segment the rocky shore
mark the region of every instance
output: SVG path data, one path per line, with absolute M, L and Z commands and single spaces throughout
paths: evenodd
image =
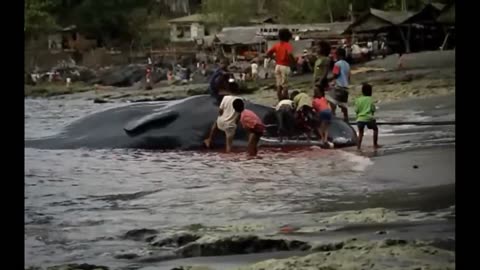
M 360 66 L 355 66 L 352 70 L 351 102 L 361 94 L 361 84 L 366 81 L 374 86 L 374 96 L 378 103 L 398 100 L 407 97 L 425 97 L 451 94 L 455 92 L 455 54 L 451 52 L 426 52 L 422 53 L 409 55 L 404 66 L 400 69 L 395 64 L 398 60 L 398 56 L 392 55 L 384 59 L 373 61 Z M 165 81 L 159 81 L 151 90 L 145 90 L 142 82 L 134 83 L 130 86 L 122 87 L 94 85 L 88 85 L 84 83 L 74 83 L 68 90 L 64 84 L 40 84 L 36 86 L 25 86 L 25 97 L 45 97 L 59 99 L 72 99 L 79 98 L 91 100 L 97 103 L 116 102 L 134 102 L 170 100 L 184 98 L 189 96 L 207 93 L 208 84 L 204 83 L 206 79 L 199 79 L 192 83 L 184 84 L 170 84 Z M 249 99 L 262 104 L 271 105 L 276 102 L 274 93 L 275 83 L 273 78 L 251 82 L 241 85 L 242 95 Z M 308 92 L 312 92 L 312 81 L 311 74 L 290 77 L 290 88 Z M 426 65 L 425 61 L 434 61 L 432 65 Z
M 128 231 L 118 238 L 143 243 L 143 247 L 133 250 L 126 250 L 110 255 L 115 259 L 129 262 L 132 266 L 125 268 L 115 268 L 100 265 L 82 264 L 71 264 L 51 266 L 42 269 L 51 270 L 150 269 L 167 269 L 171 270 L 186 269 L 203 269 L 218 270 L 223 268 L 199 264 L 186 264 L 176 260 L 190 258 L 227 256 L 231 255 L 240 256 L 247 254 L 273 254 L 277 252 L 286 252 L 286 258 L 265 260 L 252 264 L 247 263 L 230 269 L 247 270 L 274 269 L 399 269 L 455 269 L 454 240 L 447 237 L 443 239 L 431 238 L 435 240 L 403 238 L 394 232 L 408 229 L 413 224 L 428 226 L 436 223 L 441 224 L 455 217 L 455 207 L 428 213 L 389 210 L 382 208 L 374 208 L 355 211 L 346 211 L 321 218 L 320 216 L 311 220 L 309 225 L 302 225 L 287 224 L 279 227 L 274 224 L 242 224 L 218 226 L 207 226 L 200 224 L 194 224 L 180 228 L 171 228 L 166 230 L 141 228 Z M 363 228 L 356 238 L 347 233 L 341 236 L 343 231 L 355 231 L 354 227 Z M 289 257 L 288 252 L 295 252 L 302 255 Z M 170 262 L 169 265 L 155 265 L 163 262 Z M 29 270 L 38 270 L 43 268 L 30 267 Z

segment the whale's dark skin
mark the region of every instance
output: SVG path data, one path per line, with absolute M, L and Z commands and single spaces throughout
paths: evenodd
M 199 149 L 203 147 L 203 142 L 218 114 L 218 102 L 213 98 L 207 95 L 201 95 L 175 101 L 148 103 L 136 103 L 118 107 L 94 113 L 75 121 L 66 127 L 61 134 L 46 138 L 26 140 L 25 147 L 47 149 L 65 149 L 88 148 L 98 149 L 113 148 L 165 149 L 173 149 L 188 150 Z M 338 147 L 355 145 L 357 141 L 356 133 L 349 125 L 338 119 L 333 119 L 329 132 L 329 136 L 334 139 L 338 137 L 348 138 L 348 142 L 337 144 Z M 246 108 L 252 110 L 263 119 L 267 114 L 271 114 L 275 109 L 261 105 L 246 102 Z M 245 132 L 240 126 L 235 136 L 234 146 L 246 146 L 247 137 Z M 214 139 L 212 147 L 216 148 L 224 147 L 224 134 L 220 131 Z M 260 142 L 264 145 L 280 145 L 275 142 Z

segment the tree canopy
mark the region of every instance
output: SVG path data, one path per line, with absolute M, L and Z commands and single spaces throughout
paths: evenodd
M 223 26 L 240 25 L 248 23 L 253 18 L 266 15 L 276 15 L 282 23 L 310 23 L 348 20 L 350 16 L 350 5 L 352 5 L 353 11 L 358 14 L 370 8 L 400 10 L 403 0 L 201 0 L 63 0 L 25 0 L 25 15 L 24 19 L 26 36 L 32 36 L 44 34 L 59 26 L 76 25 L 81 32 L 106 39 L 128 41 L 141 37 L 145 32 L 149 21 L 162 17 L 180 16 L 198 10 L 205 14 L 213 15 L 213 23 Z M 425 0 L 404 0 L 409 9 L 417 9 L 424 4 Z M 438 0 L 434 1 L 445 3 L 452 0 Z

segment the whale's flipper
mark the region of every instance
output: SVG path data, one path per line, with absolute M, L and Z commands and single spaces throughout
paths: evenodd
M 146 130 L 150 127 L 155 126 L 156 128 L 160 128 L 165 127 L 169 124 L 173 122 L 179 117 L 179 113 L 175 111 L 165 111 L 167 112 L 154 113 L 129 122 L 124 126 L 124 129 L 129 136 L 134 136 L 137 134 L 141 133 Z

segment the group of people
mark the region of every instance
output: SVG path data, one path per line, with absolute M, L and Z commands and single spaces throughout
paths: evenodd
M 350 66 L 345 60 L 346 54 L 344 48 L 337 48 L 333 68 L 331 68 L 330 45 L 324 40 L 317 45 L 317 59 L 314 64 L 313 85 L 313 96 L 296 90 L 288 91 L 288 80 L 291 70 L 291 66 L 296 64 L 292 46 L 289 41 L 293 37 L 288 29 L 280 29 L 279 34 L 279 42 L 267 51 L 268 59 L 275 59 L 275 74 L 278 102 L 275 107 L 275 111 L 277 119 L 277 134 L 282 141 L 285 136 L 289 138 L 300 131 L 310 140 L 312 131 L 316 134 L 322 145 L 329 148 L 333 146 L 328 140 L 328 130 L 333 116 L 338 106 L 342 110 L 344 119 L 348 124 L 348 110 L 347 106 L 349 93 L 348 89 L 351 75 Z M 210 147 L 213 139 L 219 129 L 226 134 L 226 151 L 230 152 L 238 121 L 248 133 L 248 154 L 253 156 L 257 155 L 257 145 L 266 128 L 261 118 L 252 111 L 245 108 L 245 100 L 232 94 L 232 81 L 228 77 L 228 61 L 224 60 L 212 76 L 210 80 L 210 94 L 218 99 L 219 105 L 219 116 L 213 125 L 209 134 L 204 142 L 206 147 Z M 372 97 L 372 86 L 364 82 L 362 89 L 362 96 L 355 100 L 355 110 L 357 117 L 357 122 L 359 133 L 358 148 L 360 150 L 365 127 L 374 130 L 374 147 L 378 147 L 378 128 L 374 119 L 375 107 Z M 219 92 L 223 89 L 224 93 Z

